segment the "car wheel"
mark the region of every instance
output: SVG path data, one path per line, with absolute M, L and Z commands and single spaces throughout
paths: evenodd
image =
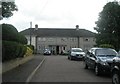
M 98 66 L 96 64 L 95 69 L 95 73 L 98 77 L 100 75 L 100 71 Z
M 72 60 L 72 57 L 70 55 L 70 60 Z
M 83 68 L 88 69 L 88 65 L 85 63 L 84 62 L 85 66 L 85 67 Z
M 112 83 L 115 84 L 120 84 L 120 78 L 117 72 L 113 72 L 112 77 Z
M 69 57 L 68 55 L 68 59 L 71 59 Z

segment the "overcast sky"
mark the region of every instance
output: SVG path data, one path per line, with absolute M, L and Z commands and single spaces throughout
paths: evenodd
M 79 28 L 84 29 L 86 29 L 95 32 L 95 30 L 93 29 L 96 25 L 95 26 L 95 21 L 97 21 L 99 16 L 98 16 L 100 11 L 101 12 L 103 8 L 103 7 L 106 3 L 110 1 L 115 1 L 113 0 L 15 0 L 16 5 L 17 5 L 19 10 L 16 12 L 13 13 L 15 14 L 11 17 L 7 19 L 5 19 L 0 22 L 5 23 L 13 24 L 18 30 L 19 31 L 21 31 L 30 27 L 30 23 L 32 20 L 32 26 L 34 29 L 34 25 L 37 24 L 39 28 L 75 28 L 75 25 L 79 25 Z M 119 1 L 120 1 L 120 0 L 116 0 Z

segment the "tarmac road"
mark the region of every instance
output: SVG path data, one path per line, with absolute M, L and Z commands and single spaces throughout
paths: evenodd
M 84 66 L 83 61 L 74 61 L 74 60 L 72 61 L 67 59 L 67 56 L 46 56 L 46 58 L 43 64 L 42 65 L 36 72 L 30 81 L 31 82 L 110 82 L 110 84 L 111 84 L 111 77 L 107 75 L 97 76 L 95 74 L 93 70 L 88 70 L 84 69 Z

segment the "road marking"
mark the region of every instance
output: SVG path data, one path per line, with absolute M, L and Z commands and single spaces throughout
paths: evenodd
M 30 82 L 30 80 L 31 80 L 33 76 L 36 72 L 41 66 L 45 60 L 47 58 L 45 57 L 40 63 L 33 71 L 28 77 L 26 81 L 26 83 Z

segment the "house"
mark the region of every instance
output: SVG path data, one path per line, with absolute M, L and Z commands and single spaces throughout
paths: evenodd
M 75 48 L 79 47 L 83 49 L 84 50 L 89 49 L 95 45 L 96 44 L 95 41 L 95 33 L 92 32 L 84 29 L 79 29 L 79 26 L 75 26 L 77 27 L 73 29 L 67 28 L 29 28 L 20 32 L 23 34 L 24 34 L 28 41 L 28 44 L 30 44 L 34 45 L 35 48 L 37 53 L 43 54 L 44 50 L 47 48 L 48 48 L 56 54 L 60 54 L 62 51 L 63 50 L 67 51 L 74 47 Z

